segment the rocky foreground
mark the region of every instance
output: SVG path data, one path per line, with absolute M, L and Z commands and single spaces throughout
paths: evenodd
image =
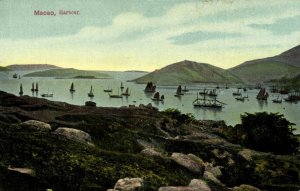
M 278 191 L 285 190 L 298 191 L 300 187 L 300 155 L 276 155 L 254 151 L 231 143 L 217 135 L 218 128 L 224 128 L 225 124 L 221 122 L 207 121 L 196 121 L 185 115 L 180 115 L 169 112 L 160 112 L 149 105 L 145 106 L 141 105 L 137 107 L 107 108 L 69 105 L 61 102 L 55 102 L 26 96 L 18 97 L 0 91 L 0 191 L 29 190 L 120 190 L 126 191 L 133 190 L 148 190 L 171 191 L 183 190 L 190 191 L 241 191 L 274 190 Z

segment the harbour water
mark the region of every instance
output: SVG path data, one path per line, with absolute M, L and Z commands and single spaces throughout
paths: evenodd
M 208 85 L 200 84 L 187 85 L 189 91 L 179 98 L 174 96 L 177 86 L 159 86 L 155 89 L 165 96 L 164 102 L 154 102 L 150 99 L 154 94 L 144 94 L 145 84 L 137 84 L 129 81 L 145 74 L 140 72 L 102 72 L 111 75 L 113 79 L 66 79 L 21 77 L 21 79 L 16 79 L 12 78 L 12 73 L 5 72 L 1 72 L 0 77 L 0 90 L 17 95 L 19 95 L 19 87 L 22 82 L 24 95 L 37 97 L 41 97 L 41 94 L 54 93 L 53 97 L 45 98 L 51 100 L 65 102 L 77 105 L 84 105 L 86 101 L 92 100 L 97 103 L 97 106 L 110 107 L 115 107 L 153 103 L 151 104 L 160 110 L 164 110 L 168 108 L 176 108 L 185 113 L 192 113 L 197 119 L 214 120 L 224 120 L 227 125 L 234 125 L 240 122 L 240 115 L 246 112 L 251 113 L 264 111 L 271 112 L 277 112 L 284 115 L 289 121 L 296 124 L 294 133 L 300 134 L 300 103 L 291 103 L 283 101 L 282 103 L 273 103 L 272 100 L 277 98 L 279 94 L 270 93 L 268 101 L 259 101 L 255 98 L 259 90 L 255 89 L 244 91 L 243 95 L 248 97 L 244 102 L 238 101 L 233 97 L 232 93 L 237 91 L 236 87 L 231 87 L 228 89 L 223 88 L 217 89 L 218 100 L 227 104 L 222 109 L 194 108 L 192 103 L 196 98 L 197 92 L 201 91 L 205 88 L 216 88 L 215 84 Z M 120 87 L 122 82 L 124 87 L 123 92 L 128 87 L 131 95 L 129 97 L 117 98 L 110 98 L 108 94 L 103 89 L 113 88 L 113 94 L 122 94 Z M 33 82 L 38 82 L 39 88 L 38 94 L 33 94 L 30 90 Z M 94 92 L 94 99 L 87 96 L 91 86 L 93 86 Z M 72 81 L 76 90 L 73 94 L 69 91 Z M 17 72 L 22 76 L 23 72 Z M 181 84 L 183 88 L 185 84 Z

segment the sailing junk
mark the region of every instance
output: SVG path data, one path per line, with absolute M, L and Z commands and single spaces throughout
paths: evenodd
M 182 93 L 182 89 L 180 84 L 177 89 L 176 94 L 174 96 L 178 97 L 185 94 Z
M 94 97 L 92 85 L 89 93 L 88 92 L 88 97 Z
M 261 88 L 256 98 L 259 100 L 267 100 L 269 96 L 269 94 L 267 93 L 265 88 Z
M 38 89 L 38 83 L 36 83 L 36 87 L 34 87 L 34 83 L 32 83 L 32 86 L 31 91 L 34 92 L 34 91 L 36 92 L 40 91 Z
M 154 98 L 150 98 L 154 101 L 164 101 L 164 95 L 160 95 L 162 96 L 160 98 L 159 92 L 156 92 L 153 97 Z
M 240 93 L 239 89 L 237 89 L 237 92 L 233 92 L 233 94 L 232 92 L 233 96 L 241 96 L 241 91 Z
M 73 81 L 70 88 L 70 92 L 72 93 L 76 91 L 74 88 L 74 86 Z
M 32 87 L 31 90 L 33 93 L 34 89 L 34 83 L 32 83 Z
M 38 87 L 38 83 L 36 83 L 36 89 L 35 87 L 34 91 L 37 92 L 39 91 Z
M 20 88 L 19 95 L 22 96 L 23 94 L 23 88 L 21 83 Z
M 124 93 L 121 94 L 124 96 L 130 96 L 129 89 L 127 87 Z
M 147 92 L 151 92 L 151 93 L 155 92 L 156 87 L 152 82 L 148 82 L 146 86 L 144 91 Z

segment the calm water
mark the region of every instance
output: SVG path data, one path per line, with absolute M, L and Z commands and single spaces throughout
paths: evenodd
M 218 100 L 227 104 L 222 110 L 194 108 L 192 104 L 196 97 L 196 93 L 206 87 L 215 87 L 215 85 L 189 85 L 188 88 L 190 91 L 180 98 L 174 96 L 177 87 L 173 86 L 158 86 L 156 90 L 165 95 L 165 99 L 164 103 L 158 103 L 151 100 L 152 94 L 146 94 L 143 92 L 145 85 L 141 84 L 137 84 L 127 81 L 144 75 L 144 73 L 132 72 L 103 72 L 112 75 L 113 79 L 65 79 L 43 78 L 34 78 L 24 77 L 21 79 L 13 79 L 11 73 L 1 73 L 0 74 L 0 90 L 18 95 L 20 82 L 23 86 L 24 95 L 32 96 L 31 87 L 32 82 L 39 82 L 39 91 L 37 97 L 44 93 L 53 93 L 54 97 L 46 99 L 65 102 L 77 105 L 84 105 L 86 101 L 91 100 L 87 94 L 92 84 L 95 96 L 92 101 L 96 102 L 97 106 L 112 107 L 116 107 L 132 105 L 146 104 L 150 103 L 162 110 L 169 108 L 177 108 L 184 113 L 192 113 L 197 119 L 224 120 L 229 125 L 234 125 L 240 122 L 240 114 L 247 112 L 252 113 L 261 111 L 276 112 L 283 114 L 290 121 L 296 124 L 296 129 L 295 133 L 300 134 L 300 104 L 290 103 L 284 101 L 280 104 L 273 103 L 271 100 L 277 98 L 277 94 L 270 94 L 269 101 L 260 101 L 256 100 L 257 90 L 249 90 L 243 94 L 248 95 L 249 99 L 242 102 L 236 101 L 232 94 L 237 88 L 221 89 L 217 90 L 218 96 Z M 131 94 L 128 98 L 124 97 L 121 99 L 111 98 L 103 90 L 108 88 L 112 88 L 114 94 L 121 93 L 120 86 L 123 81 L 124 90 L 129 87 Z M 69 87 L 73 81 L 76 91 L 74 94 L 69 93 Z

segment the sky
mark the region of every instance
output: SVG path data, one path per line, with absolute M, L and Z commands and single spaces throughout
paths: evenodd
M 52 64 L 63 67 L 91 70 L 109 70 L 114 71 L 137 70 L 152 71 L 182 60 L 190 60 L 203 63 L 208 63 L 226 69 L 237 65 L 249 60 L 273 56 L 300 44 L 300 0 L 294 0 L 149 0 L 25 0 L 0 0 L 0 67 L 12 64 Z M 57 16 L 39 15 L 33 15 L 36 10 L 45 11 L 53 11 Z M 79 15 L 59 15 L 59 10 L 79 11 Z

